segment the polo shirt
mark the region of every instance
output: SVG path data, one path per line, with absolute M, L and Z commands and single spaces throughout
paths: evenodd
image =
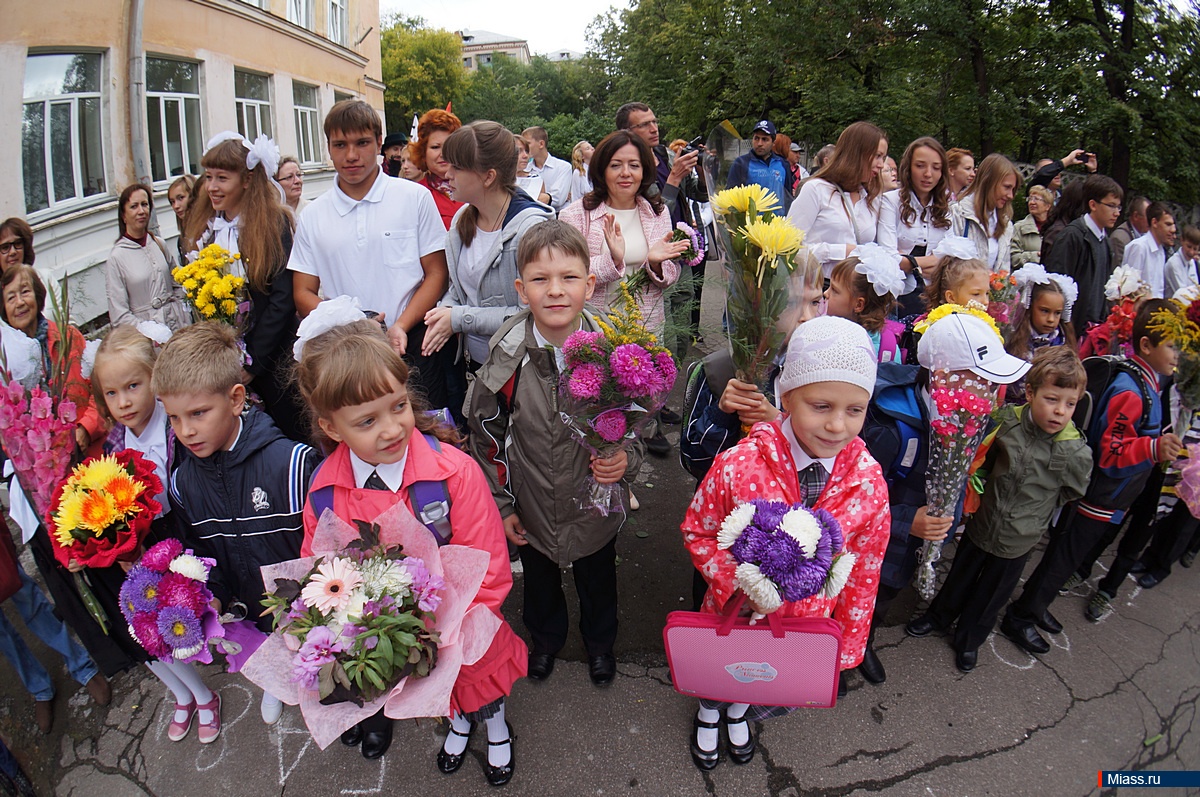
M 312 202 L 299 219 L 288 265 L 289 270 L 318 277 L 325 298 L 347 295 L 358 299 L 363 308 L 384 314 L 389 326 L 397 321 L 425 277 L 419 258 L 445 249 L 447 233 L 433 198 L 427 189 L 408 180 L 389 178 L 381 170 L 367 195 L 360 200 L 349 198 L 337 184 Z

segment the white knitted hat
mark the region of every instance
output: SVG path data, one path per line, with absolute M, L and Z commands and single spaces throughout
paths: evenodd
M 877 355 L 868 333 L 859 325 L 846 319 L 829 316 L 822 316 L 803 323 L 794 331 L 790 339 L 782 371 L 778 379 L 778 390 L 781 397 L 792 389 L 819 382 L 846 382 L 861 387 L 871 395 L 875 388 Z

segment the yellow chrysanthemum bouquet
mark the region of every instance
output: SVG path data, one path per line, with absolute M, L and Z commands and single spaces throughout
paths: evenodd
M 172 270 L 172 276 L 183 288 L 199 320 L 216 320 L 238 327 L 244 314 L 242 306 L 245 278 L 231 274 L 231 268 L 240 258 L 239 254 L 231 254 L 220 245 L 212 244 L 200 250 L 195 261 Z
M 717 228 L 723 245 L 728 275 L 727 310 L 731 351 L 737 378 L 752 384 L 761 385 L 771 364 L 781 347 L 786 344 L 788 331 L 779 328 L 779 320 L 788 306 L 790 297 L 789 278 L 796 266 L 795 257 L 803 242 L 803 233 L 785 217 L 775 213 L 782 207 L 779 199 L 770 191 L 758 185 L 746 185 L 718 192 L 710 199 L 718 220 Z

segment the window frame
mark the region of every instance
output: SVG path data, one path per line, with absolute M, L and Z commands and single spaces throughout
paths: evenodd
M 249 70 L 235 69 L 234 94 L 238 132 L 249 141 L 253 141 L 259 135 L 265 135 L 275 140 L 273 127 L 275 114 L 273 104 L 273 82 L 271 76 Z M 267 100 L 262 100 L 239 96 L 237 86 L 237 77 L 239 73 L 264 80 L 267 90 Z M 256 133 L 252 137 L 249 133 L 247 112 L 253 111 L 255 121 Z M 262 110 L 266 107 L 270 123 L 264 126 Z
M 322 119 L 319 106 L 320 99 L 318 87 L 292 79 L 294 120 L 296 128 L 296 145 L 298 159 L 302 165 L 307 166 L 323 164 L 322 140 Z M 311 91 L 314 105 L 301 104 L 297 97 L 297 88 Z M 306 149 L 304 132 L 309 134 L 310 142 Z
M 327 26 L 328 40 L 344 47 L 349 47 L 349 17 L 348 8 L 349 0 L 328 0 L 327 14 L 328 14 Z
M 315 0 L 287 0 L 286 7 L 286 17 L 288 21 L 309 30 L 315 30 Z
M 150 116 L 149 102 L 157 99 L 160 105 L 159 112 L 160 134 L 165 147 L 168 139 L 167 132 L 167 116 L 166 105 L 170 100 L 179 102 L 178 118 L 181 139 L 180 143 L 184 174 L 198 175 L 201 171 L 200 159 L 203 155 L 203 147 L 205 140 L 203 127 L 204 117 L 200 90 L 201 80 L 199 63 L 185 59 L 165 57 L 146 54 L 144 68 L 147 74 L 150 60 L 169 61 L 194 65 L 197 70 L 197 79 L 196 93 L 156 91 L 149 87 L 148 81 L 144 83 L 147 105 L 147 124 L 149 128 Z M 200 138 L 196 143 L 198 155 L 193 163 L 189 151 L 187 100 L 194 100 L 197 116 L 196 123 Z M 152 185 L 161 187 L 180 176 L 171 174 L 169 154 L 164 151 L 161 155 L 166 177 L 154 179 Z M 153 148 L 148 140 L 147 145 L 151 150 L 151 170 L 153 171 Z

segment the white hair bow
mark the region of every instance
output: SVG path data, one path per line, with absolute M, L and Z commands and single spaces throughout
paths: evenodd
M 316 337 L 335 328 L 363 320 L 365 316 L 358 299 L 353 297 L 343 295 L 319 303 L 315 309 L 300 323 L 297 333 L 297 339 L 293 348 L 293 353 L 297 363 L 301 360 L 303 349 L 306 343 Z
M 859 245 L 851 252 L 851 256 L 857 258 L 860 262 L 855 268 L 856 272 L 864 274 L 878 296 L 883 296 L 890 293 L 894 297 L 900 296 L 904 288 L 904 275 L 899 265 L 900 261 L 899 254 L 888 250 L 876 243 L 872 242 Z
M 244 142 L 244 137 L 239 133 L 230 130 L 226 130 L 213 136 L 205 145 L 205 154 L 220 144 L 230 140 L 240 140 Z
M 137 331 L 159 346 L 166 343 L 172 335 L 172 330 L 166 325 L 160 322 L 149 320 L 142 320 L 136 326 Z
M 946 236 L 936 245 L 932 253 L 934 256 L 941 257 L 948 256 L 960 259 L 978 259 L 979 253 L 974 243 L 968 238 L 960 236 Z
M 1021 292 L 1023 305 L 1028 308 L 1031 304 L 1031 299 L 1034 285 L 1050 283 L 1050 277 L 1043 265 L 1039 263 L 1028 263 L 1012 272 L 1012 276 Z
M 1079 291 L 1077 283 L 1070 277 L 1063 274 L 1051 273 L 1048 278 L 1057 284 L 1064 294 L 1064 308 L 1062 316 L 1062 321 L 1071 322 L 1072 309 L 1077 300 Z
M 206 154 L 224 141 L 239 140 L 247 151 L 246 160 L 246 166 L 248 170 L 252 170 L 261 163 L 268 178 L 273 180 L 278 168 L 281 157 L 280 149 L 273 140 L 264 134 L 260 134 L 253 143 L 249 142 L 238 132 L 227 130 L 213 136 L 207 143 L 205 149 Z

